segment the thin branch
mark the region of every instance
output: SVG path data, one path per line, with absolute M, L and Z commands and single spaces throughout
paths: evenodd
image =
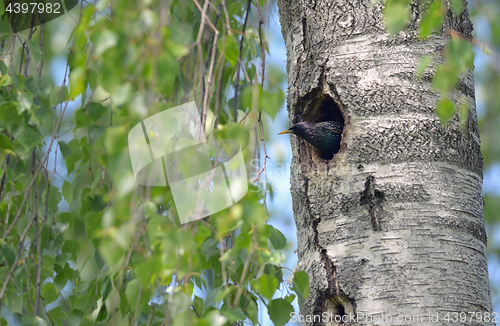
M 245 34 L 246 27 L 250 10 L 251 0 L 248 0 L 248 1 L 245 18 L 242 30 L 242 34 L 240 42 L 239 51 L 239 55 L 238 62 L 236 66 L 236 79 L 235 83 L 234 100 L 234 122 L 237 122 L 237 118 L 238 98 L 239 80 L 240 78 L 240 66 L 242 54 L 244 38 Z
M 29 66 L 31 59 L 30 50 L 28 46 L 26 46 L 26 56 L 24 72 L 25 77 L 28 77 L 29 70 Z M 34 33 L 36 29 L 35 20 L 35 15 L 32 15 L 31 24 L 29 31 L 28 39 L 30 39 L 31 40 Z
M 225 289 L 228 289 L 228 282 L 226 274 L 225 263 L 223 259 L 225 245 L 223 239 L 220 239 L 219 242 L 220 255 L 221 259 L 220 258 L 221 264 L 221 272 L 223 280 L 223 284 Z M 229 294 L 226 297 L 227 304 L 229 304 L 230 303 Z
M 264 132 L 262 120 L 262 111 L 259 112 L 258 122 L 260 129 L 261 138 L 261 142 L 263 147 L 264 155 L 264 159 L 262 171 L 258 175 L 257 179 L 259 178 L 261 173 L 264 172 L 265 182 L 264 186 L 263 203 L 265 210 L 266 217 L 267 215 L 267 173 L 266 169 L 268 156 L 267 153 L 264 136 Z M 260 1 L 256 0 L 256 5 L 258 10 L 259 18 L 259 26 L 258 30 L 260 46 L 261 73 L 261 87 L 264 88 L 265 68 L 265 52 L 263 43 L 262 30 L 262 25 L 266 23 L 263 19 L 259 2 Z
M 224 12 L 226 20 L 226 25 L 227 31 L 230 35 L 231 34 L 230 19 L 225 1 L 226 0 L 221 0 L 221 2 Z
M 30 189 L 34 184 L 37 177 L 43 165 L 49 154 L 57 132 L 59 128 L 63 118 L 65 112 L 69 103 L 69 99 L 65 105 L 60 115 L 56 125 L 53 131 L 49 145 L 37 169 L 26 189 L 25 194 L 21 203 L 20 207 L 17 208 L 18 210 L 16 215 L 12 223 L 8 228 L 4 234 L 4 237 L 8 235 L 11 232 L 20 216 L 28 198 Z M 64 84 L 66 80 L 66 76 L 68 67 L 67 63 L 65 77 L 63 83 Z
M 204 94 L 201 120 L 202 128 L 206 133 L 206 116 L 208 108 L 208 101 L 210 90 L 212 84 L 213 70 L 215 59 L 215 53 L 217 48 L 217 44 L 219 35 L 219 32 L 216 27 L 221 13 L 220 10 L 216 10 L 217 13 L 214 21 L 214 25 L 211 26 L 213 30 L 212 39 L 212 46 L 209 50 L 205 63 L 205 73 L 207 69 L 210 60 L 209 74 L 208 75 L 207 84 L 204 90 Z M 219 6 L 221 8 L 222 6 L 222 2 Z
M 18 252 L 10 270 L 5 279 L 3 283 L 2 289 L 0 291 L 0 305 L 1 303 L 3 298 L 7 287 L 11 279 L 12 275 L 14 271 L 17 266 L 21 253 L 23 246 L 24 240 L 36 217 L 36 215 L 33 215 L 33 216 L 28 223 L 28 224 L 19 238 L 18 242 L 19 244 Z
M 264 84 L 265 62 L 265 52 L 263 44 L 262 31 L 262 25 L 265 25 L 265 22 L 262 16 L 259 0 L 256 0 L 256 6 L 258 10 L 259 20 L 259 26 L 258 31 L 260 46 L 260 50 L 261 70 L 261 82 L 262 88 Z
M 207 111 L 208 110 L 207 106 L 209 91 L 211 87 L 212 84 L 213 70 L 215 58 L 215 54 L 211 57 L 211 61 L 208 75 L 207 84 L 205 91 L 203 104 L 202 115 L 202 127 L 205 132 L 206 119 Z M 217 31 L 216 30 L 213 45 L 213 51 L 215 52 L 216 49 L 219 32 Z
M 199 4 L 196 0 L 192 0 L 201 12 L 201 19 L 200 26 L 198 32 L 196 41 L 187 49 L 189 50 L 195 46 L 197 47 L 198 61 L 198 69 L 199 77 L 198 75 L 199 83 L 199 92 L 198 104 L 202 103 L 202 96 L 204 84 L 203 82 L 204 76 L 204 68 L 202 64 L 203 58 L 203 53 L 202 49 L 201 40 L 204 30 L 206 20 L 211 23 L 206 14 L 210 0 L 206 0 L 202 9 L 201 9 Z
M 38 77 L 41 77 L 43 65 L 43 58 L 44 38 L 44 30 L 45 32 L 44 23 L 45 23 L 44 20 L 43 16 L 40 12 L 39 15 L 40 23 L 40 37 L 39 46 L 41 54 L 41 58 L 37 66 Z
M 244 283 L 251 259 L 254 253 L 254 246 L 253 244 L 251 251 L 246 260 L 244 266 L 240 279 L 239 285 L 237 291 L 234 302 L 233 303 L 233 307 L 235 307 L 238 305 L 240 297 L 242 293 L 246 286 L 245 287 Z
M 35 240 L 37 252 L 36 280 L 35 305 L 35 315 L 40 317 L 40 308 L 41 286 L 41 273 L 42 259 L 41 255 L 40 234 L 38 231 L 38 220 L 37 207 L 36 178 L 33 188 L 32 186 L 33 206 L 33 211 L 35 227 Z M 36 159 L 36 150 L 34 148 L 32 158 L 32 164 L 33 174 L 35 173 Z

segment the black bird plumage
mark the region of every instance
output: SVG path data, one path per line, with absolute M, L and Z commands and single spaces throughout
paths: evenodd
M 328 121 L 316 123 L 305 121 L 304 122 L 300 122 L 292 126 L 288 129 L 278 134 L 292 133 L 302 138 L 321 151 L 324 158 L 331 159 L 334 154 L 338 152 L 340 148 L 341 136 L 343 128 L 343 123 L 336 121 Z

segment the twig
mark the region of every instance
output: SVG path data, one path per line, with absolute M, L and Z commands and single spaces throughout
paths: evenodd
M 264 156 L 263 168 L 257 177 L 256 180 L 259 178 L 261 173 L 264 172 L 265 180 L 263 199 L 266 217 L 267 215 L 267 203 L 266 199 L 267 195 L 267 173 L 266 169 L 268 157 L 264 137 L 264 133 L 262 119 L 262 110 L 259 113 L 258 121 L 260 129 L 262 146 L 263 146 Z M 258 10 L 259 18 L 259 26 L 258 30 L 260 46 L 261 71 L 261 87 L 264 88 L 265 68 L 265 52 L 263 44 L 262 31 L 262 25 L 266 23 L 263 19 L 260 7 L 259 1 L 256 0 L 256 5 Z
M 210 65 L 206 88 L 204 90 L 204 95 L 202 112 L 201 121 L 202 127 L 206 134 L 206 116 L 208 108 L 207 106 L 209 102 L 209 94 L 211 95 L 210 89 L 212 84 L 213 70 L 215 59 L 216 46 L 218 41 L 219 33 L 218 29 L 216 28 L 221 12 L 220 10 L 215 9 L 217 13 L 214 22 L 213 29 L 212 42 L 212 46 L 209 50 L 205 63 L 205 73 L 207 69 L 210 60 Z M 222 7 L 222 3 L 219 6 L 220 9 Z
M 261 82 L 262 88 L 264 84 L 265 62 L 265 52 L 263 44 L 262 33 L 262 25 L 265 25 L 265 21 L 263 19 L 260 6 L 259 0 L 256 0 L 256 6 L 258 10 L 259 20 L 259 26 L 258 30 L 260 46 L 260 50 L 261 68 Z
M 57 132 L 60 126 L 63 117 L 69 103 L 69 99 L 65 105 L 60 115 L 56 125 L 53 131 L 49 145 L 36 171 L 26 189 L 25 194 L 21 203 L 20 207 L 16 207 L 17 213 L 12 223 L 4 233 L 4 237 L 8 235 L 12 230 L 17 222 L 17 221 L 22 213 L 22 209 L 23 209 L 29 195 L 29 191 L 35 182 L 36 178 L 49 154 Z M 66 69 L 65 76 L 63 82 L 63 86 L 66 81 L 66 77 L 68 69 L 68 64 L 66 64 Z M 61 90 L 62 93 L 62 87 Z
M 18 240 L 19 246 L 18 251 L 16 257 L 8 274 L 3 283 L 2 290 L 1 288 L 0 295 L 0 303 L 1 303 L 5 293 L 7 287 L 11 279 L 13 273 L 16 267 L 20 257 L 23 246 L 24 241 L 27 234 L 37 215 L 33 215 L 33 216 L 28 223 L 28 224 L 19 238 L 19 242 Z
M 208 21 L 206 13 L 210 0 L 205 0 L 204 6 L 201 10 L 201 20 L 196 41 L 193 45 L 197 47 L 198 57 L 198 69 L 199 77 L 198 75 L 199 83 L 199 94 L 198 103 L 202 103 L 203 95 L 202 97 L 204 85 L 203 81 L 205 73 L 204 70 L 204 66 L 202 65 L 203 59 L 203 54 L 201 42 L 201 38 L 202 38 L 206 21 Z M 198 9 L 200 9 L 199 5 L 196 0 L 193 0 L 194 3 L 198 5 Z
M 41 285 L 41 270 L 42 262 L 40 240 L 40 234 L 38 231 L 38 217 L 36 201 L 37 201 L 36 184 L 36 178 L 34 185 L 32 189 L 33 203 L 33 214 L 35 219 L 34 224 L 35 222 L 35 240 L 37 252 L 36 282 L 35 307 L 35 315 L 40 316 L 39 310 L 40 310 Z M 33 174 L 35 173 L 36 157 L 36 149 L 33 149 L 33 155 L 32 164 Z
M 142 284 L 140 284 L 139 287 L 139 289 L 136 301 L 136 305 L 134 315 L 134 325 L 137 326 L 138 324 L 139 314 L 140 300 L 142 293 Z
M 225 1 L 226 0 L 221 0 L 221 2 L 224 12 L 226 20 L 226 25 L 227 31 L 229 34 L 233 34 L 231 32 L 230 21 L 230 17 L 228 13 L 227 7 Z
M 155 309 L 155 304 L 151 303 L 150 314 L 149 312 L 148 318 L 146 324 L 146 326 L 152 325 L 151 324 L 151 322 L 154 315 Z
M 29 66 L 31 59 L 30 50 L 28 46 L 26 46 L 26 56 L 24 73 L 25 77 L 28 77 L 29 70 Z M 32 15 L 31 23 L 31 25 L 29 31 L 28 39 L 31 40 L 35 30 L 36 30 L 35 19 L 35 15 Z
M 244 266 L 240 279 L 239 285 L 237 291 L 234 302 L 233 303 L 233 307 L 235 307 L 238 305 L 239 299 L 242 293 L 246 286 L 245 287 L 244 283 L 250 262 L 252 257 L 254 253 L 254 245 L 252 245 L 252 247 L 251 251 L 246 260 Z
M 202 127 L 205 132 L 205 130 L 207 109 L 207 104 L 209 92 L 210 89 L 212 84 L 213 70 L 215 59 L 215 54 L 219 33 L 218 29 L 214 33 L 214 39 L 211 52 L 213 52 L 211 59 L 209 71 L 208 75 L 207 84 L 205 91 L 203 104 L 202 115 Z
M 246 69 L 242 63 L 240 58 L 238 58 L 238 61 L 239 65 L 241 68 L 244 74 L 245 78 L 245 80 L 248 82 L 246 83 L 251 83 L 250 77 L 249 76 L 246 70 Z
M 43 64 L 43 58 L 44 38 L 44 19 L 42 14 L 40 13 L 39 12 L 40 26 L 40 37 L 39 46 L 41 54 L 41 58 L 37 66 L 38 76 L 39 77 L 41 77 L 42 70 Z
M 234 102 L 234 122 L 237 122 L 237 118 L 238 98 L 239 80 L 240 76 L 240 64 L 242 55 L 243 45 L 246 27 L 250 10 L 251 0 L 248 0 L 247 8 L 244 22 L 242 30 L 242 34 L 240 42 L 239 51 L 239 55 L 238 62 L 236 68 L 236 79 L 235 83 Z

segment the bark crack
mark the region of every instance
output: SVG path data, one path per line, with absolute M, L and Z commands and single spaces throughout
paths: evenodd
M 382 202 L 384 201 L 385 197 L 384 193 L 376 189 L 375 188 L 375 177 L 371 175 L 367 177 L 365 184 L 365 191 L 361 192 L 361 196 L 360 201 L 362 205 L 367 205 L 371 220 L 372 227 L 375 232 L 381 230 L 380 225 L 380 219 L 382 212 Z
M 303 39 L 303 43 L 304 51 L 308 50 L 307 49 L 307 36 L 306 38 L 307 32 L 307 24 L 306 19 L 304 16 L 302 19 L 302 25 Z
M 331 325 L 343 325 L 343 316 L 355 313 L 355 304 L 354 299 L 350 298 L 342 291 L 337 274 L 337 268 L 334 263 L 327 254 L 327 250 L 322 247 L 319 242 L 319 235 L 318 226 L 321 221 L 321 217 L 312 218 L 313 242 L 316 250 L 318 250 L 320 254 L 320 261 L 326 275 L 327 285 L 326 289 L 317 289 L 317 294 L 315 298 L 310 298 L 313 302 L 313 306 L 316 308 L 313 315 L 321 315 L 325 312 L 334 318 L 335 316 L 339 316 L 341 321 L 338 323 L 334 323 Z M 308 194 L 309 186 L 309 179 L 305 177 L 306 208 L 310 217 L 313 217 Z M 314 323 L 315 325 L 319 323 Z

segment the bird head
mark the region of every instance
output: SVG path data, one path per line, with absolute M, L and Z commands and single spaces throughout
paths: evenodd
M 279 135 L 282 134 L 289 134 L 291 133 L 304 138 L 304 136 L 314 128 L 314 123 L 306 121 L 302 122 L 300 122 L 296 124 L 295 124 L 288 129 L 279 133 Z

